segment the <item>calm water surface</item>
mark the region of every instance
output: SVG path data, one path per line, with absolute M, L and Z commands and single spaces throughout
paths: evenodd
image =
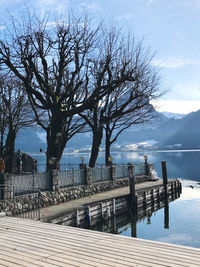
M 150 217 L 136 223 L 136 236 L 139 238 L 170 243 L 189 246 L 196 247 L 200 248 L 200 189 L 198 184 L 192 181 L 188 181 L 182 180 L 183 186 L 183 192 L 180 198 L 173 202 L 169 203 L 169 228 L 164 228 L 164 208 L 161 209 L 152 214 Z M 130 221 L 117 230 L 121 235 L 132 236 L 132 229 L 131 224 L 135 224 L 134 219 L 130 219 Z M 193 184 L 194 188 L 188 187 Z
M 191 246 L 200 248 L 200 185 L 197 183 L 200 182 L 200 150 L 195 151 L 171 151 L 125 152 L 116 152 L 112 153 L 113 163 L 121 164 L 144 162 L 144 155 L 148 155 L 148 160 L 150 163 L 154 163 L 158 176 L 161 177 L 161 161 L 167 161 L 167 167 L 168 177 L 181 179 L 183 186 L 183 192 L 180 198 L 169 204 L 169 228 L 164 228 L 164 208 L 161 209 L 155 212 L 150 216 L 141 221 L 136 222 L 131 218 L 127 221 L 116 231 L 122 235 L 133 236 L 133 224 L 135 234 L 138 238 L 142 238 L 152 240 L 172 243 L 175 244 Z M 82 155 L 86 164 L 89 160 L 89 154 L 85 153 L 81 154 L 73 154 L 64 154 L 60 164 L 79 164 Z M 45 159 L 44 155 L 32 155 L 38 159 L 39 164 L 45 164 Z M 104 164 L 104 154 L 100 153 L 98 164 Z

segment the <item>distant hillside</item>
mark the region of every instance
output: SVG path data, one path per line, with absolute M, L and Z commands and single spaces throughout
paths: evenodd
M 140 149 L 144 148 L 161 149 L 169 149 L 174 148 L 191 149 L 200 148 L 200 109 L 199 111 L 191 113 L 185 116 L 176 114 L 164 114 L 154 111 L 154 119 L 146 124 L 142 125 L 136 125 L 128 129 L 120 135 L 117 141 L 112 148 L 115 149 L 134 149 L 138 147 Z M 16 150 L 19 149 L 26 152 L 39 152 L 40 148 L 46 151 L 46 136 L 44 131 L 38 127 L 32 128 L 24 129 L 18 134 L 16 142 Z M 80 149 L 86 151 L 91 147 L 92 137 L 92 133 L 87 133 L 85 134 L 78 134 L 68 142 L 66 149 L 69 151 L 80 150 Z M 104 149 L 104 139 L 100 148 Z
M 181 119 L 176 127 L 176 129 L 175 133 L 170 136 L 164 142 L 165 145 L 176 144 L 181 144 L 183 149 L 195 149 L 200 148 L 200 109 L 199 111 L 191 113 L 183 118 L 184 119 Z

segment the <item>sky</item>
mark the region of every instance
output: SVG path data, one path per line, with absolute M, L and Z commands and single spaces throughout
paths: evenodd
M 158 66 L 162 80 L 161 87 L 168 92 L 160 99 L 152 103 L 158 111 L 165 111 L 185 114 L 200 109 L 200 14 L 200 0 L 104 0 L 25 0 L 0 0 L 0 17 L 6 19 L 7 11 L 11 12 L 15 17 L 27 6 L 32 6 L 41 16 L 47 12 L 53 13 L 64 14 L 70 9 L 81 11 L 85 10 L 97 17 L 107 20 L 113 20 L 124 29 L 128 28 L 132 30 L 136 36 L 140 39 L 144 38 L 145 46 L 150 46 L 152 51 L 156 51 L 152 64 Z M 4 22 L 0 20 L 0 31 L 4 26 Z

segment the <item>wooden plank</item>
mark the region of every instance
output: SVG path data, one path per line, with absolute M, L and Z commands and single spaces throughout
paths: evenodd
M 14 260 L 20 266 L 135 266 L 177 266 L 195 267 L 200 266 L 200 250 L 198 249 L 179 246 L 150 241 L 148 241 L 103 233 L 70 227 L 55 225 L 32 221 L 13 218 L 0 218 L 0 238 L 2 246 L 2 252 L 0 258 L 0 264 L 2 261 L 2 266 L 13 266 Z M 8 256 L 8 265 L 5 265 L 5 260 Z M 30 257 L 27 256 L 30 252 Z

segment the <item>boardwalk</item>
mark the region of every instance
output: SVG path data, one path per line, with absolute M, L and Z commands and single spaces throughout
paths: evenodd
M 135 266 L 139 267 L 146 266 L 164 266 L 195 267 L 200 266 L 200 249 L 186 247 L 167 244 L 120 236 L 88 230 L 58 225 L 50 224 L 42 222 L 14 218 L 4 217 L 0 219 L 0 266 L 5 266 L 14 267 L 18 266 L 35 267 L 39 266 L 54 267 L 76 266 L 121 267 Z
M 111 190 L 86 197 L 81 198 L 79 199 L 68 201 L 67 202 L 41 209 L 41 220 L 43 221 L 47 221 L 52 218 L 59 216 L 68 212 L 71 210 L 79 209 L 83 207 L 83 206 L 87 204 L 87 205 L 92 203 L 101 201 L 107 199 L 114 198 L 122 196 L 127 195 L 131 192 L 130 191 L 129 187 L 122 187 L 124 188 L 120 188 Z M 153 187 L 164 184 L 163 183 L 162 179 L 157 181 L 151 181 L 140 183 L 139 183 L 135 185 L 136 191 L 142 190 Z

